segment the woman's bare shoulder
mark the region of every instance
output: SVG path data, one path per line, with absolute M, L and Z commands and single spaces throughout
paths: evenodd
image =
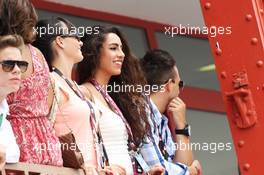
M 91 85 L 88 84 L 90 83 L 86 83 L 86 84 L 79 85 L 79 87 L 81 91 L 84 95 L 85 97 L 91 101 L 95 101 L 94 100 L 92 93 L 92 89 Z

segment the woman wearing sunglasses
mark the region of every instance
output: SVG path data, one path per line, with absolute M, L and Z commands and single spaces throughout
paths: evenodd
M 42 35 L 37 35 L 37 39 L 33 44 L 43 52 L 49 66 L 51 73 L 50 73 L 52 84 L 52 88 L 49 94 L 50 104 L 52 106 L 49 119 L 52 121 L 57 137 L 61 137 L 71 131 L 75 138 L 77 147 L 80 149 L 84 162 L 83 168 L 85 169 L 87 174 L 96 174 L 95 170 L 97 169 L 101 170 L 100 164 L 101 166 L 100 152 L 96 148 L 95 142 L 96 136 L 95 134 L 97 126 L 93 121 L 93 117 L 99 115 L 99 112 L 91 102 L 87 101 L 85 97 L 79 89 L 78 85 L 72 80 L 71 75 L 74 64 L 82 61 L 83 57 L 81 50 L 83 44 L 80 40 L 77 33 L 75 31 L 76 27 L 69 21 L 63 18 L 58 17 L 39 21 L 36 26 L 39 29 L 43 29 L 54 28 L 55 33 L 46 33 Z M 108 167 L 101 171 L 108 172 L 121 172 L 119 171 L 112 170 Z
M 59 144 L 59 141 L 52 130 L 50 123 L 47 118 L 49 111 L 47 97 L 48 97 L 49 77 L 49 70 L 44 58 L 40 51 L 31 45 L 35 37 L 34 27 L 37 20 L 37 16 L 33 6 L 29 0 L 5 0 L 0 4 L 1 8 L 0 16 L 1 20 L 0 35 L 17 34 L 22 36 L 25 44 L 22 50 L 22 56 L 24 60 L 28 62 L 28 69 L 25 69 L 21 76 L 22 80 L 20 88 L 17 92 L 10 94 L 7 98 L 10 110 L 7 118 L 10 122 L 13 128 L 17 143 L 20 149 L 20 162 L 28 162 L 38 164 L 45 164 L 58 166 L 62 166 L 62 158 L 60 149 L 55 146 Z M 23 70 L 23 64 L 16 62 L 5 61 L 1 63 L 2 68 L 6 70 L 10 70 L 14 64 L 20 66 Z
M 13 133 L 12 128 L 8 120 L 6 120 L 6 115 L 8 114 L 9 110 L 6 100 L 7 95 L 18 90 L 21 82 L 21 73 L 27 70 L 28 63 L 22 60 L 21 51 L 23 44 L 23 40 L 20 36 L 16 35 L 9 35 L 5 36 L 0 36 L 0 78 L 1 76 L 0 83 L 0 140 L 0 171 L 3 167 L 6 160 L 7 163 L 14 163 L 18 162 L 19 158 L 20 152 Z
M 76 144 L 82 153 L 85 164 L 96 165 L 95 152 L 93 146 L 93 137 L 90 125 L 89 114 L 90 116 L 90 110 L 86 102 L 79 97 L 78 89 L 71 77 L 71 73 L 74 65 L 83 59 L 81 51 L 82 42 L 77 39 L 76 33 L 70 33 L 70 29 L 74 28 L 73 24 L 65 19 L 57 17 L 55 18 L 44 20 L 40 20 L 35 27 L 40 30 L 51 28 L 55 29 L 53 33 L 45 33 L 41 35 L 39 33 L 33 45 L 40 49 L 43 53 L 50 69 L 51 73 L 50 72 L 52 88 L 49 94 L 49 101 L 50 107 L 53 101 L 54 106 L 57 106 L 57 109 L 51 108 L 55 110 L 53 114 L 50 114 L 50 119 L 52 122 L 57 136 L 59 137 L 72 131 L 73 134 L 76 140 Z

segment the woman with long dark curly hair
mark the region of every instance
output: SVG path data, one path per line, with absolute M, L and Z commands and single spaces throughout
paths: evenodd
M 147 104 L 142 93 L 133 90 L 124 92 L 124 87 L 136 85 L 144 85 L 144 79 L 140 69 L 140 66 L 136 57 L 132 55 L 128 44 L 123 35 L 117 27 L 99 27 L 99 33 L 84 36 L 82 40 L 84 44 L 82 49 L 84 60 L 78 64 L 77 70 L 79 83 L 82 84 L 81 89 L 88 98 L 92 99 L 101 111 L 102 114 L 99 120 L 99 124 L 109 161 L 110 164 L 117 164 L 124 167 L 126 170 L 127 174 L 133 174 L 131 160 L 129 156 L 128 150 L 138 148 L 148 134 L 150 128 L 146 110 Z M 156 167 L 158 171 L 163 172 L 162 167 Z M 118 87 L 118 92 L 114 89 Z

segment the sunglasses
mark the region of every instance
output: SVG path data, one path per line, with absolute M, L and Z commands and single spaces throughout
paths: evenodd
M 179 89 L 183 90 L 184 86 L 184 81 L 180 80 L 182 81 L 179 81 L 179 85 L 178 83 Z
M 10 60 L 6 60 L 1 62 L 0 63 L 2 66 L 2 70 L 5 72 L 9 72 L 13 71 L 13 70 L 15 66 L 16 65 L 17 65 L 22 73 L 26 72 L 26 71 L 28 67 L 28 62 L 24 61 Z
M 81 37 L 77 34 L 61 34 L 63 35 L 58 35 L 64 38 L 69 37 L 71 37 L 77 39 L 78 43 L 79 42 L 81 41 Z
M 185 83 L 184 85 L 184 81 L 180 80 L 178 84 L 180 90 L 183 90 Z M 172 79 L 172 82 L 175 83 L 175 80 Z M 168 80 L 164 83 L 166 83 L 170 80 Z

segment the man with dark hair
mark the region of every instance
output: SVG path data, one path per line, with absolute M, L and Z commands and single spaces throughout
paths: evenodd
M 155 49 L 146 53 L 144 57 L 140 60 L 148 85 L 159 87 L 157 91 L 152 90 L 149 103 L 151 113 L 150 118 L 151 127 L 151 132 L 153 136 L 154 142 L 158 147 L 162 159 L 157 160 L 157 158 L 149 156 L 146 150 L 150 150 L 151 144 L 149 143 L 143 144 L 141 151 L 141 153 L 148 165 L 152 166 L 158 163 L 163 164 L 166 170 L 167 174 L 173 175 L 180 174 L 198 174 L 201 168 L 199 163 L 197 160 L 193 161 L 193 155 L 189 144 L 190 130 L 190 125 L 187 125 L 185 111 L 186 113 L 186 105 L 178 96 L 183 86 L 183 81 L 181 81 L 174 58 L 167 52 L 163 50 L 159 50 Z M 182 167 L 183 172 L 179 170 L 178 166 Z M 172 130 L 172 134 L 168 126 L 169 124 Z M 182 164 L 189 166 L 188 168 Z

